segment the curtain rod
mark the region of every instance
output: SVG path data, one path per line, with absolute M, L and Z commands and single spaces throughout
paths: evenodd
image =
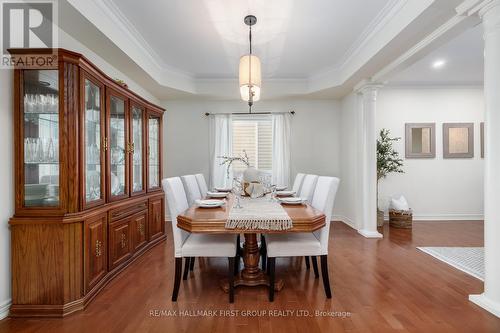
M 211 113 L 207 112 L 206 111 L 205 116 L 207 116 L 215 114 L 222 114 L 241 115 L 260 115 L 279 114 L 283 114 L 288 113 L 292 115 L 292 116 L 295 115 L 296 112 L 292 110 L 293 111 L 283 112 L 243 112 L 225 113 Z

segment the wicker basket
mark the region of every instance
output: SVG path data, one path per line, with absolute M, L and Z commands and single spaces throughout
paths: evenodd
M 400 228 L 411 229 L 412 227 L 412 223 L 413 215 L 411 210 L 406 211 L 390 210 L 389 213 L 389 222 L 391 227 Z

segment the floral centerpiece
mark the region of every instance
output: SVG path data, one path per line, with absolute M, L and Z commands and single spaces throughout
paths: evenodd
M 238 161 L 242 163 L 247 167 L 243 173 L 243 189 L 246 194 L 249 195 L 249 193 L 247 193 L 247 189 L 250 183 L 260 183 L 259 178 L 259 172 L 253 167 L 250 164 L 249 158 L 245 150 L 243 150 L 243 155 L 233 156 L 218 156 L 219 159 L 223 159 L 220 165 L 226 165 L 227 171 L 227 178 L 230 179 L 230 168 L 233 163 Z

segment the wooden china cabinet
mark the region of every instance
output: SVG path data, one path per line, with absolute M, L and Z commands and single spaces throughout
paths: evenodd
M 114 81 L 80 54 L 66 50 L 14 49 L 9 52 L 16 57 L 51 51 L 58 55 L 53 67 L 39 69 L 16 68 L 14 77 L 15 181 L 15 215 L 10 219 L 12 256 L 12 297 L 11 316 L 63 316 L 84 308 L 107 283 L 135 259 L 154 245 L 165 239 L 164 210 L 164 194 L 160 186 L 162 165 L 161 142 L 162 115 L 165 110 L 152 104 Z

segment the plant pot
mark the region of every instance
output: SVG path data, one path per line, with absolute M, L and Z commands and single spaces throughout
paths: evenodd
M 380 227 L 384 225 L 384 211 L 377 209 L 377 226 Z

